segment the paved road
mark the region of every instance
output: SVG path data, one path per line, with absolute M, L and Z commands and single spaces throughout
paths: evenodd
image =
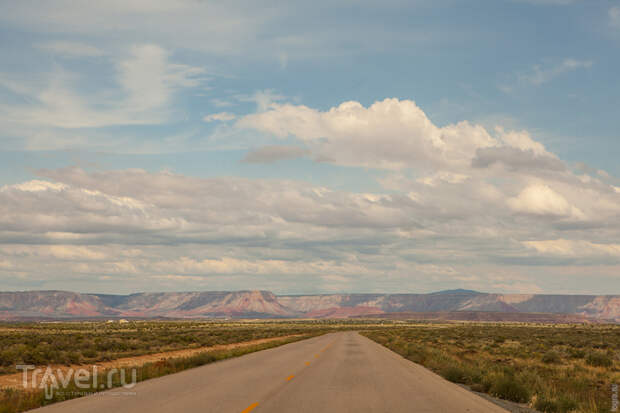
M 362 336 L 354 332 L 334 333 L 231 359 L 140 383 L 130 390 L 136 395 L 95 395 L 56 404 L 37 410 L 43 413 L 63 412 L 96 413 L 154 412 L 275 413 L 367 412 L 394 413 L 404 412 L 453 413 L 507 413 L 503 409 L 449 382 Z

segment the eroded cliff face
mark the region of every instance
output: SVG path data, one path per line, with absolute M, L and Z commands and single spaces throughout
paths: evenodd
M 24 292 L 0 292 L 0 319 L 41 318 L 73 319 L 78 318 L 129 317 L 147 318 L 158 317 L 182 318 L 219 317 L 344 317 L 386 314 L 400 312 L 455 312 L 464 311 L 510 313 L 556 313 L 578 315 L 594 319 L 620 321 L 620 295 L 597 296 L 579 295 L 548 295 L 490 294 L 471 291 L 455 291 L 426 294 L 353 294 L 293 295 L 277 296 L 268 291 L 179 292 L 171 293 L 143 293 L 124 295 L 85 294 L 62 291 L 28 291 Z
M 620 296 L 596 296 L 593 300 L 578 308 L 578 313 L 583 315 L 595 317 L 595 318 L 610 319 L 620 322 Z

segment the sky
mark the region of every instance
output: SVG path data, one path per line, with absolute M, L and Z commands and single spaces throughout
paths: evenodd
M 473 0 L 222 2 L 192 0 L 0 1 L 0 291 L 48 289 L 106 293 L 260 289 L 297 294 L 353 292 L 427 292 L 457 288 L 503 293 L 620 294 L 620 0 Z

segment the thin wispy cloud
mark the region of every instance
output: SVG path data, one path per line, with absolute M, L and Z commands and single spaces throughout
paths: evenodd
M 537 87 L 550 82 L 563 75 L 574 71 L 591 69 L 594 65 L 593 60 L 583 60 L 567 58 L 558 63 L 554 63 L 536 64 L 532 66 L 530 70 L 515 74 L 515 83 L 507 83 L 501 84 L 497 87 L 504 93 L 511 93 L 515 91 L 520 87 L 524 85 L 535 86 Z
M 221 121 L 230 121 L 235 119 L 237 117 L 233 114 L 228 112 L 218 112 L 220 113 L 215 113 L 207 115 L 202 119 L 206 122 Z
M 620 28 L 620 6 L 614 6 L 609 9 L 609 17 L 611 26 L 616 28 Z
M 118 86 L 114 89 L 98 90 L 95 85 L 93 92 L 82 93 L 73 84 L 78 75 L 60 67 L 48 76 L 42 89 L 35 89 L 25 86 L 12 89 L 30 102 L 26 104 L 1 105 L 0 109 L 5 117 L 15 123 L 32 126 L 72 129 L 77 128 L 95 128 L 118 125 L 155 124 L 166 122 L 170 116 L 172 99 L 178 89 L 195 87 L 204 82 L 205 69 L 171 62 L 167 51 L 159 46 L 147 44 L 132 46 L 126 55 L 117 63 L 110 63 L 114 69 L 114 80 Z M 14 83 L 22 82 L 27 86 L 27 81 L 14 79 Z
M 587 69 L 592 67 L 594 63 L 590 60 L 579 60 L 570 58 L 562 61 L 561 63 L 553 65 L 535 65 L 529 73 L 522 74 L 518 75 L 520 80 L 537 86 L 546 83 L 563 74 L 569 72 L 581 69 Z
M 53 53 L 57 55 L 73 57 L 96 57 L 104 55 L 104 51 L 94 46 L 85 43 L 66 41 L 51 41 L 53 42 L 48 42 L 36 44 L 35 46 L 43 50 Z

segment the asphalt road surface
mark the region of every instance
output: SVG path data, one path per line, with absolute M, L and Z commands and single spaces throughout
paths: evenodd
M 483 413 L 507 412 L 505 410 L 405 359 L 355 332 L 339 332 L 309 339 L 219 362 L 167 376 L 139 383 L 130 390 L 120 391 L 135 393 L 124 395 L 117 390 L 59 403 L 35 410 L 43 412 L 115 413 L 134 412 L 146 413 L 165 412 L 263 413 L 377 412 L 386 413 L 410 412 Z

